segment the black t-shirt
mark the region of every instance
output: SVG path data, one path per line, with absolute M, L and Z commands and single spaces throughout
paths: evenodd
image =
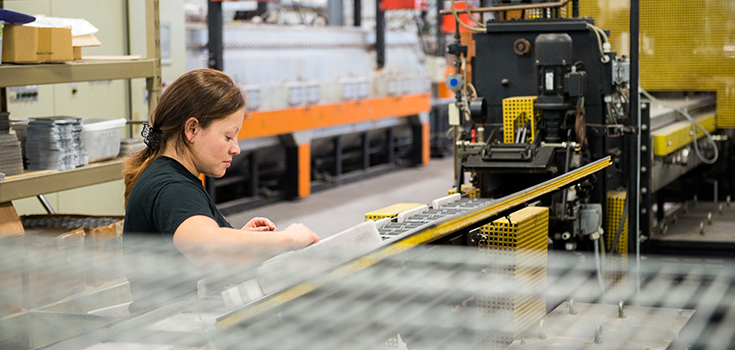
M 189 261 L 173 246 L 173 234 L 181 223 L 190 217 L 197 215 L 203 215 L 214 219 L 220 227 L 232 227 L 215 205 L 198 178 L 192 174 L 179 162 L 169 157 L 160 157 L 151 163 L 141 176 L 134 186 L 128 201 L 123 231 L 123 246 L 125 257 L 125 269 L 134 301 L 130 308 L 130 312 L 138 312 L 158 308 L 174 300 L 195 295 L 197 281 L 208 275 Z
M 203 215 L 211 218 L 217 222 L 220 227 L 232 227 L 216 206 L 198 178 L 189 172 L 184 166 L 174 159 L 162 156 L 152 162 L 140 177 L 134 186 L 129 198 L 126 211 L 123 233 L 134 233 L 138 234 L 155 233 L 172 236 L 181 223 L 192 216 Z

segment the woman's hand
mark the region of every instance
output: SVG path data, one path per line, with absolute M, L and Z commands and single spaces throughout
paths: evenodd
M 287 234 L 291 241 L 291 248 L 295 250 L 296 249 L 300 249 L 309 245 L 316 243 L 320 240 L 318 236 L 312 231 L 302 224 L 292 224 L 280 233 Z
M 257 217 L 250 220 L 242 229 L 245 230 L 268 231 L 276 231 L 276 227 L 273 222 L 266 218 L 261 217 Z

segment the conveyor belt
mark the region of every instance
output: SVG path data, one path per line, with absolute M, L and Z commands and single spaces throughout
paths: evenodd
M 386 258 L 406 251 L 416 246 L 429 243 L 463 229 L 478 225 L 486 220 L 524 204 L 542 195 L 549 193 L 576 182 L 612 164 L 610 156 L 540 184 L 506 197 L 479 205 L 474 209 L 468 209 L 463 215 L 443 218 L 408 230 L 396 236 L 393 244 L 388 245 L 352 262 L 339 267 L 325 275 L 305 282 L 285 291 L 269 296 L 227 314 L 217 319 L 216 325 L 219 330 L 226 329 L 316 290 L 326 283 L 338 280 L 369 267 Z

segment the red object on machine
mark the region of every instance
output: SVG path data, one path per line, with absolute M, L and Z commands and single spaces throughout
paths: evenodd
M 417 9 L 417 0 L 381 0 L 381 9 L 384 11 L 392 10 L 407 9 Z
M 466 7 L 465 2 L 455 2 L 455 8 L 461 21 L 465 24 L 471 27 L 477 26 L 472 22 L 467 13 L 463 11 Z M 451 14 L 447 15 L 443 15 L 442 22 L 442 31 L 446 33 L 455 33 L 455 17 Z M 469 32 L 469 30 L 460 25 L 459 28 L 461 32 Z M 472 8 L 471 4 L 469 8 Z

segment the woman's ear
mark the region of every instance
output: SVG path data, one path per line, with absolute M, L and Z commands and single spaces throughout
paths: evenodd
M 200 129 L 199 121 L 194 117 L 190 117 L 185 123 L 185 135 L 188 142 L 193 142 L 196 136 Z

